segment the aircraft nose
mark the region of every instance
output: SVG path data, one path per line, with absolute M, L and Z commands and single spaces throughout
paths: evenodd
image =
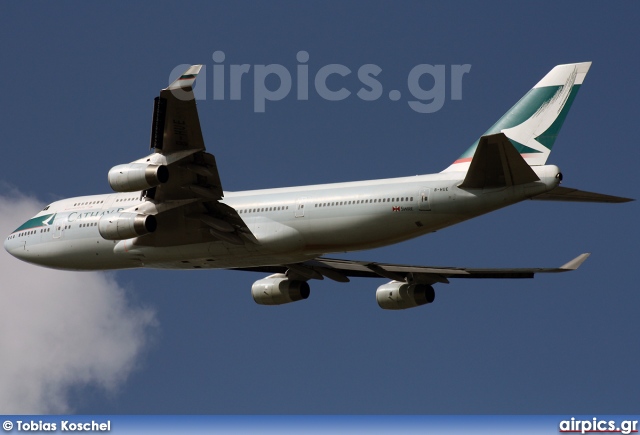
M 15 238 L 11 235 L 5 239 L 4 244 L 4 248 L 8 253 L 17 258 L 21 259 L 20 254 L 18 251 L 19 246 L 19 242 L 17 238 Z
M 41 259 L 39 253 L 38 246 L 28 246 L 27 241 L 17 235 L 13 235 L 4 240 L 4 247 L 7 252 L 14 257 L 22 261 L 34 264 L 40 264 Z
M 8 253 L 17 258 L 21 258 L 16 254 L 16 243 L 14 238 L 13 240 L 11 235 L 5 239 L 4 244 L 4 248 Z

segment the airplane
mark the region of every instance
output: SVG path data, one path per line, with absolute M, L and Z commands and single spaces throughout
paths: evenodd
M 633 200 L 560 186 L 563 177 L 557 165 L 545 165 L 558 133 L 592 62 L 557 65 L 547 74 L 461 156 L 440 173 L 399 178 L 232 192 L 223 190 L 214 155 L 206 152 L 192 87 L 202 65 L 194 65 L 155 97 L 152 121 L 150 155 L 130 163 L 112 167 L 107 178 L 114 193 L 70 198 L 51 203 L 9 235 L 3 245 L 13 257 L 44 267 L 71 270 L 99 270 L 136 268 L 183 269 L 230 269 L 268 273 L 267 277 L 258 280 L 250 287 L 254 301 L 263 305 L 279 305 L 307 299 L 310 294 L 309 280 L 328 279 L 343 283 L 355 277 L 376 277 L 391 280 L 376 289 L 376 299 L 380 308 L 394 310 L 411 308 L 432 303 L 436 295 L 432 285 L 458 278 L 531 278 L 538 273 L 558 273 L 576 270 L 590 254 L 582 254 L 558 268 L 519 268 L 487 269 L 404 265 L 328 258 L 325 254 L 368 249 L 390 245 L 430 233 L 528 199 L 539 200 L 617 203 Z

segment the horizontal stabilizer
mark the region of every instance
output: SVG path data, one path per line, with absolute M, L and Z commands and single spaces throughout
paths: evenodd
M 550 191 L 531 198 L 531 199 L 536 200 L 558 201 L 575 202 L 586 202 L 609 203 L 621 203 L 633 201 L 633 199 L 608 195 L 584 191 L 572 188 L 564 187 L 557 187 Z
M 464 188 L 495 188 L 518 185 L 539 181 L 539 178 L 513 146 L 507 137 L 502 133 L 498 133 L 481 137 L 465 178 L 463 182 L 459 187 Z

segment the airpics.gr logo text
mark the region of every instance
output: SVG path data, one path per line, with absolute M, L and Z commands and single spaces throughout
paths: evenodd
M 411 96 L 405 100 L 409 107 L 416 112 L 425 114 L 437 112 L 443 107 L 447 96 L 448 87 L 450 100 L 462 100 L 462 82 L 464 75 L 470 72 L 471 64 L 453 65 L 444 65 L 418 64 L 411 68 L 406 77 L 406 84 L 397 84 L 391 89 L 389 84 L 385 87 L 382 82 L 383 76 L 381 67 L 375 64 L 365 64 L 355 68 L 336 63 L 310 68 L 308 51 L 299 51 L 296 55 L 297 63 L 294 74 L 286 66 L 279 64 L 225 64 L 226 54 L 222 51 L 215 51 L 212 56 L 214 62 L 212 74 L 207 73 L 207 69 L 204 65 L 194 85 L 195 100 L 238 101 L 251 94 L 248 88 L 252 88 L 253 110 L 257 113 L 265 112 L 267 104 L 283 100 L 290 96 L 298 101 L 306 101 L 312 98 L 318 97 L 327 101 L 340 101 L 356 98 L 366 102 L 376 101 L 382 98 L 387 98 L 392 101 L 400 101 L 407 91 Z M 169 83 L 179 77 L 190 65 L 178 65 L 171 71 Z M 357 83 L 349 76 L 357 76 Z
M 596 417 L 588 420 L 583 420 L 572 417 L 570 420 L 564 420 L 559 423 L 559 433 L 579 433 L 583 434 L 588 433 L 620 433 L 624 435 L 638 432 L 638 420 L 624 420 L 617 424 L 615 420 L 610 420 L 600 419 Z

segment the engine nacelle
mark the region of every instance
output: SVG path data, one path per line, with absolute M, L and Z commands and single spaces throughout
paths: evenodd
M 98 229 L 101 236 L 107 240 L 121 240 L 128 239 L 144 235 L 155 231 L 157 227 L 157 223 L 156 218 L 152 215 L 148 215 L 133 213 L 124 212 L 115 214 L 103 216 L 98 222 Z
M 251 287 L 252 296 L 255 302 L 262 305 L 279 305 L 297 301 L 308 298 L 310 294 L 310 288 L 307 282 L 303 281 L 294 281 L 290 280 L 283 274 L 275 274 L 263 279 L 256 281 Z
M 435 291 L 431 286 L 422 284 L 408 284 L 404 282 L 392 281 L 379 287 L 376 292 L 376 299 L 380 307 L 384 309 L 394 310 L 405 309 L 419 306 L 434 302 L 435 297 Z
M 117 192 L 132 192 L 139 191 L 151 188 L 167 182 L 169 177 L 169 172 L 166 166 L 142 163 L 132 163 L 114 166 L 108 173 L 108 180 L 112 189 Z

